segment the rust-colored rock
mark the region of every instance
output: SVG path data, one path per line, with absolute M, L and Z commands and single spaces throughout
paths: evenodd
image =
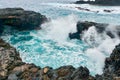
M 43 71 L 45 75 L 47 73 L 49 69 L 48 68 L 44 68 L 44 70 Z

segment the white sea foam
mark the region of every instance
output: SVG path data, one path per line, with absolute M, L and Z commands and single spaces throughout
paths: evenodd
M 77 0 L 67 0 L 69 1 L 63 0 L 28 0 L 30 1 L 26 0 L 8 0 L 10 1 L 6 0 L 0 0 L 0 8 L 11 7 L 22 7 L 26 9 L 30 9 L 39 11 L 38 8 L 39 6 L 44 5 L 49 5 L 61 8 L 72 9 L 70 10 L 82 11 L 78 9 L 77 7 L 85 8 L 86 9 L 90 9 L 89 13 L 90 12 L 95 12 L 99 11 L 99 13 L 107 13 L 108 14 L 107 12 L 104 12 L 104 10 L 112 10 L 112 12 L 110 13 L 109 14 L 113 13 L 119 14 L 120 12 L 120 7 L 118 6 L 96 6 L 98 5 L 93 6 L 95 5 L 83 4 L 78 5 L 80 4 L 70 4 L 70 2 L 74 2 Z M 60 3 L 62 2 L 66 2 L 66 4 Z M 85 10 L 81 10 L 83 11 Z
M 48 31 L 47 34 L 48 32 L 48 37 L 52 37 L 51 38 L 59 41 L 63 41 L 62 42 L 67 40 L 68 36 L 70 32 L 72 33 L 78 31 L 76 30 L 76 26 L 77 20 L 78 22 L 77 16 L 73 15 L 68 15 L 70 16 L 54 19 L 56 20 L 51 20 L 50 22 L 43 25 L 43 29 L 46 25 L 48 27 L 46 27 Z
M 92 48 L 87 49 L 85 52 L 92 62 L 96 64 L 94 65 L 98 65 L 95 67 L 99 68 L 95 71 L 99 74 L 101 74 L 103 70 L 104 66 L 104 62 L 105 58 L 111 54 L 112 52 L 112 51 L 116 45 L 120 43 L 120 41 L 119 37 L 115 37 L 114 39 L 110 38 L 108 35 L 107 36 L 105 32 L 101 34 L 100 34 L 97 32 L 95 27 L 93 26 L 94 27 L 90 27 L 87 31 L 86 30 L 83 34 L 82 40 L 84 41 L 92 47 Z M 109 28 L 110 31 L 116 35 L 117 35 L 115 31 L 116 31 L 115 28 L 115 26 L 108 26 L 108 28 L 106 30 Z M 91 67 L 90 70 L 92 69 Z
M 118 35 L 116 33 L 116 27 L 111 25 L 110 24 L 102 34 L 101 32 L 101 34 L 97 32 L 96 28 L 93 26 L 91 27 L 81 35 L 84 35 L 82 36 L 82 40 L 90 46 L 92 47 L 90 48 L 89 48 L 85 51 L 84 52 L 78 51 L 74 53 L 74 58 L 77 58 L 75 59 L 81 62 L 82 59 L 83 59 L 84 64 L 83 66 L 85 66 L 86 65 L 90 70 L 92 72 L 94 71 L 99 74 L 102 74 L 104 66 L 104 62 L 105 58 L 109 56 L 112 52 L 113 48 L 114 50 L 115 45 L 117 45 L 120 41 L 119 37 L 117 36 L 114 37 L 116 38 L 110 38 L 106 33 L 106 31 L 110 30 L 114 35 Z M 69 33 L 71 32 L 75 32 L 76 30 L 76 24 L 77 20 L 75 16 L 73 15 L 69 15 L 68 17 L 64 17 L 56 19 L 57 20 L 52 20 L 52 21 L 44 25 L 43 24 L 43 29 L 46 30 L 47 30 L 47 39 L 48 37 L 50 38 L 56 41 L 58 42 L 56 43 L 61 43 L 62 41 L 63 45 L 66 45 L 73 47 L 70 42 L 68 42 L 67 38 Z M 83 53 L 82 55 L 86 56 L 86 58 L 80 58 L 82 57 L 77 53 Z M 70 62 L 68 58 L 68 64 L 71 64 L 71 60 Z M 73 44 L 74 44 L 74 46 L 78 45 L 78 44 L 72 43 Z M 86 60 L 89 60 L 87 64 L 87 62 L 85 63 Z M 64 57 L 64 59 L 66 58 L 68 57 Z M 71 56 L 73 56 L 72 53 Z M 92 64 L 92 65 L 90 64 L 91 62 Z M 75 55 L 76 53 L 76 57 Z M 48 27 L 45 27 L 46 26 Z M 66 43 L 67 41 L 67 44 Z
M 67 4 L 57 3 L 44 3 L 42 4 L 50 5 L 56 7 L 67 9 L 75 10 L 78 11 L 82 11 L 91 12 L 96 13 L 94 12 L 99 12 L 99 15 L 101 12 L 101 14 L 105 13 L 103 14 L 109 14 L 113 13 L 116 14 L 120 13 L 120 6 L 100 6 L 96 5 L 82 4 L 73 4 L 65 3 Z M 103 10 L 109 10 L 112 12 L 106 12 Z M 91 11 L 82 10 L 84 9 L 88 9 Z M 83 9 L 78 9 L 81 8 Z
M 120 41 L 120 40 L 117 35 L 114 39 L 113 39 L 106 35 L 106 33 L 99 34 L 96 30 L 94 26 L 90 28 L 86 31 L 83 34 L 82 40 L 84 41 L 84 42 L 76 40 L 69 40 L 68 38 L 68 34 L 71 32 L 76 32 L 76 24 L 78 20 L 78 16 L 74 15 L 73 14 L 65 17 L 60 17 L 58 16 L 62 13 L 59 12 L 59 14 L 56 19 L 52 19 L 51 21 L 47 23 L 42 25 L 42 30 L 38 31 L 30 31 L 30 34 L 24 34 L 23 32 L 19 32 L 22 34 L 14 33 L 13 34 L 15 35 L 10 35 L 2 36 L 2 38 L 6 40 L 16 47 L 21 53 L 21 58 L 22 56 L 23 61 L 30 63 L 34 63 L 39 66 L 43 67 L 47 66 L 51 66 L 54 68 L 56 68 L 65 65 L 73 65 L 74 67 L 85 66 L 89 68 L 91 73 L 91 74 L 95 75 L 96 74 L 101 74 L 104 66 L 104 61 L 106 57 L 110 55 L 110 54 L 114 48 Z M 20 7 L 40 12 L 40 10 L 42 10 L 44 14 L 46 12 L 47 14 L 55 16 L 58 10 L 55 12 L 50 13 L 51 9 L 54 9 L 55 7 L 58 9 L 63 8 L 61 9 L 68 10 L 75 10 L 75 12 L 76 12 L 80 11 L 75 7 L 77 7 L 87 8 L 93 11 L 98 11 L 98 9 L 101 13 L 104 9 L 115 9 L 115 11 L 113 11 L 113 13 L 118 11 L 119 14 L 119 7 L 107 7 L 109 8 L 104 7 L 88 5 L 89 4 L 81 5 L 73 4 L 49 3 L 45 3 L 43 0 L 41 3 L 41 0 L 8 0 L 0 0 L 0 8 L 11 7 Z M 87 19 L 90 17 L 90 20 L 96 20 L 92 18 L 96 18 L 101 21 L 105 19 L 100 17 L 105 17 L 106 15 L 105 16 L 103 15 L 99 17 L 95 17 L 86 15 L 87 14 L 83 15 L 80 16 L 86 16 L 88 17 L 83 17 Z M 109 30 L 113 32 L 112 33 L 116 35 L 116 31 L 116 30 L 114 26 L 110 26 L 105 30 Z M 33 37 L 33 38 L 27 41 L 23 40 L 22 42 L 21 37 L 25 37 L 23 36 L 28 37 Z M 113 23 L 113 20 L 114 16 L 113 15 L 112 19 L 110 15 L 110 17 L 112 20 Z M 50 7 L 51 8 L 47 10 L 49 11 L 42 9 L 46 9 Z M 84 14 L 82 13 L 77 13 L 80 14 Z

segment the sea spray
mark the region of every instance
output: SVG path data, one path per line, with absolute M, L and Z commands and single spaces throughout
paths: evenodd
M 104 61 L 106 57 L 110 55 L 110 53 L 112 53 L 113 48 L 114 50 L 115 45 L 119 44 L 120 40 L 118 36 L 115 36 L 115 38 L 111 38 L 106 34 L 108 30 L 115 35 L 117 35 L 116 28 L 116 27 L 111 25 L 111 26 L 109 25 L 103 33 L 98 33 L 95 27 L 93 26 L 88 29 L 88 30 L 83 32 L 82 36 L 82 40 L 88 44 L 88 45 L 92 47 L 90 48 L 88 48 L 85 52 L 89 58 L 94 64 L 97 68 L 96 69 L 95 71 L 99 74 L 102 74 L 104 66 Z M 94 68 L 89 68 L 91 72 L 91 70 Z
M 82 33 L 82 40 L 70 40 L 68 36 L 70 32 L 76 32 L 76 26 L 78 19 L 75 15 L 70 15 L 66 17 L 60 17 L 42 25 L 42 30 L 25 31 L 17 32 L 12 30 L 11 33 L 13 34 L 9 34 L 5 36 L 3 34 L 2 38 L 10 43 L 15 47 L 16 47 L 19 52 L 20 50 L 20 54 L 24 62 L 37 64 L 35 65 L 43 67 L 48 66 L 50 66 L 54 68 L 57 68 L 64 65 L 73 65 L 74 67 L 85 66 L 89 69 L 92 75 L 98 74 L 102 74 L 102 70 L 103 71 L 105 57 L 109 56 L 113 49 L 115 45 L 117 45 L 120 41 L 118 37 L 112 38 L 109 37 L 106 33 L 106 32 L 108 29 L 106 27 L 106 31 L 102 33 L 101 34 L 97 32 L 96 28 L 93 26 L 86 31 Z M 114 31 L 112 33 L 116 34 L 116 29 L 114 30 L 112 30 L 116 27 L 111 27 L 113 28 L 108 28 L 112 31 Z M 8 29 L 4 31 L 6 34 Z
M 73 15 L 70 15 L 66 17 L 61 17 L 54 20 L 52 20 L 48 23 L 47 23 L 42 26 L 43 30 L 45 28 L 47 31 L 47 37 L 48 37 L 55 40 L 63 42 L 67 41 L 69 33 L 72 33 L 78 31 L 76 30 L 76 26 L 77 20 L 78 22 L 77 16 L 76 16 L 72 14 Z

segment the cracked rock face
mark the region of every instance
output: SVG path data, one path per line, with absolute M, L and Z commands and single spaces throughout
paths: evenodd
M 16 66 L 21 64 L 21 58 L 19 56 L 18 52 L 16 52 L 15 48 L 11 47 L 8 43 L 5 43 L 1 38 L 0 40 L 0 79 L 2 79 L 3 77 L 3 79 L 7 77 L 10 71 Z

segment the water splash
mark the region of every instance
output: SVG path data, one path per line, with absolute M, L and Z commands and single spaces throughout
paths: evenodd
M 37 65 L 42 67 L 49 66 L 54 67 L 52 68 L 57 68 L 64 65 L 72 65 L 75 67 L 84 66 L 88 67 L 92 75 L 99 74 L 101 74 L 104 66 L 104 63 L 105 57 L 109 56 L 109 55 L 116 44 L 118 44 L 120 41 L 118 37 L 116 37 L 113 39 L 106 35 L 106 33 L 99 34 L 96 30 L 94 26 L 90 28 L 86 31 L 83 34 L 82 41 L 80 40 L 71 40 L 68 38 L 68 34 L 71 32 L 76 32 L 76 23 L 78 20 L 76 16 L 74 15 L 69 15 L 69 16 L 56 19 L 52 20 L 48 23 L 42 25 L 42 30 L 34 31 L 36 30 L 30 31 L 23 31 L 21 32 L 13 31 L 13 28 L 11 34 L 8 34 L 8 27 L 3 33 L 8 35 L 3 35 L 2 38 L 10 43 L 15 47 L 16 47 L 19 52 L 20 50 L 20 54 L 24 62 L 31 63 L 33 63 Z M 114 33 L 115 31 L 111 30 L 112 28 L 108 28 Z M 9 33 L 10 33 L 10 29 L 9 28 Z
M 76 32 L 76 22 L 79 20 L 77 19 L 84 20 L 111 23 L 120 23 L 120 20 L 117 19 L 120 18 L 120 17 L 118 13 L 120 13 L 119 7 L 108 7 L 92 6 L 87 4 L 83 5 L 69 4 L 65 4 L 57 3 L 59 4 L 53 3 L 47 3 L 47 4 L 44 2 L 50 2 L 50 0 L 22 0 L 10 0 L 8 3 L 8 0 L 0 0 L 0 8 L 13 7 L 21 7 L 27 10 L 33 10 L 41 13 L 47 15 L 47 17 L 53 18 L 52 19 L 52 21 L 43 25 L 42 26 L 42 30 L 38 31 L 25 31 L 21 32 L 13 31 L 13 28 L 11 33 L 10 29 L 7 28 L 2 38 L 13 45 L 13 46 L 17 48 L 18 51 L 20 51 L 23 61 L 30 63 L 33 63 L 37 65 L 42 67 L 46 66 L 50 66 L 54 68 L 61 67 L 59 66 L 66 65 L 73 65 L 74 67 L 85 66 L 89 68 L 92 75 L 99 74 L 101 75 L 104 64 L 105 57 L 109 56 L 109 55 L 114 47 L 114 46 L 120 42 L 119 38 L 117 36 L 113 39 L 106 35 L 106 33 L 100 34 L 95 30 L 94 26 L 89 29 L 89 30 L 84 32 L 83 37 L 83 41 L 77 40 L 69 40 L 68 35 L 71 32 Z M 100 11 L 100 14 L 92 13 L 88 12 L 84 12 L 77 9 L 74 7 L 79 7 L 86 8 L 87 5 L 87 8 L 93 11 Z M 113 12 L 114 14 L 108 13 L 110 14 L 105 14 L 101 13 L 104 9 L 108 9 L 108 8 L 112 10 L 115 9 Z M 116 29 L 113 27 L 107 27 L 116 35 Z M 59 0 L 51 0 L 56 2 Z M 56 18 L 53 20 L 54 16 Z M 70 15 L 70 14 L 74 14 L 75 15 Z M 66 0 L 61 0 L 64 1 Z M 65 16 L 67 17 L 62 17 Z M 9 34 L 8 32 L 9 29 Z
M 87 43 L 87 44 L 91 46 L 91 48 L 88 48 L 85 52 L 89 58 L 90 61 L 91 59 L 91 63 L 92 61 L 97 68 L 96 71 L 98 74 L 102 74 L 104 66 L 104 61 L 106 57 L 111 56 L 109 55 L 113 52 L 112 51 L 117 44 L 119 44 L 120 40 L 118 36 L 117 36 L 114 38 L 110 38 L 106 33 L 106 31 L 110 30 L 108 31 L 111 31 L 114 35 L 118 35 L 117 34 L 115 26 L 109 26 L 105 29 L 107 30 L 102 33 L 98 33 L 95 27 L 93 26 L 91 27 L 86 31 L 83 33 L 82 40 Z M 91 68 L 89 69 L 93 71 L 93 68 Z
M 70 15 L 66 17 L 56 18 L 58 19 L 53 20 L 48 23 L 45 24 L 41 27 L 44 29 L 46 29 L 47 37 L 51 38 L 51 39 L 63 42 L 65 42 L 68 38 L 69 33 L 72 32 L 72 33 L 78 31 L 76 30 L 76 26 L 77 20 L 78 22 L 77 16 L 76 16 L 72 14 L 73 15 Z

